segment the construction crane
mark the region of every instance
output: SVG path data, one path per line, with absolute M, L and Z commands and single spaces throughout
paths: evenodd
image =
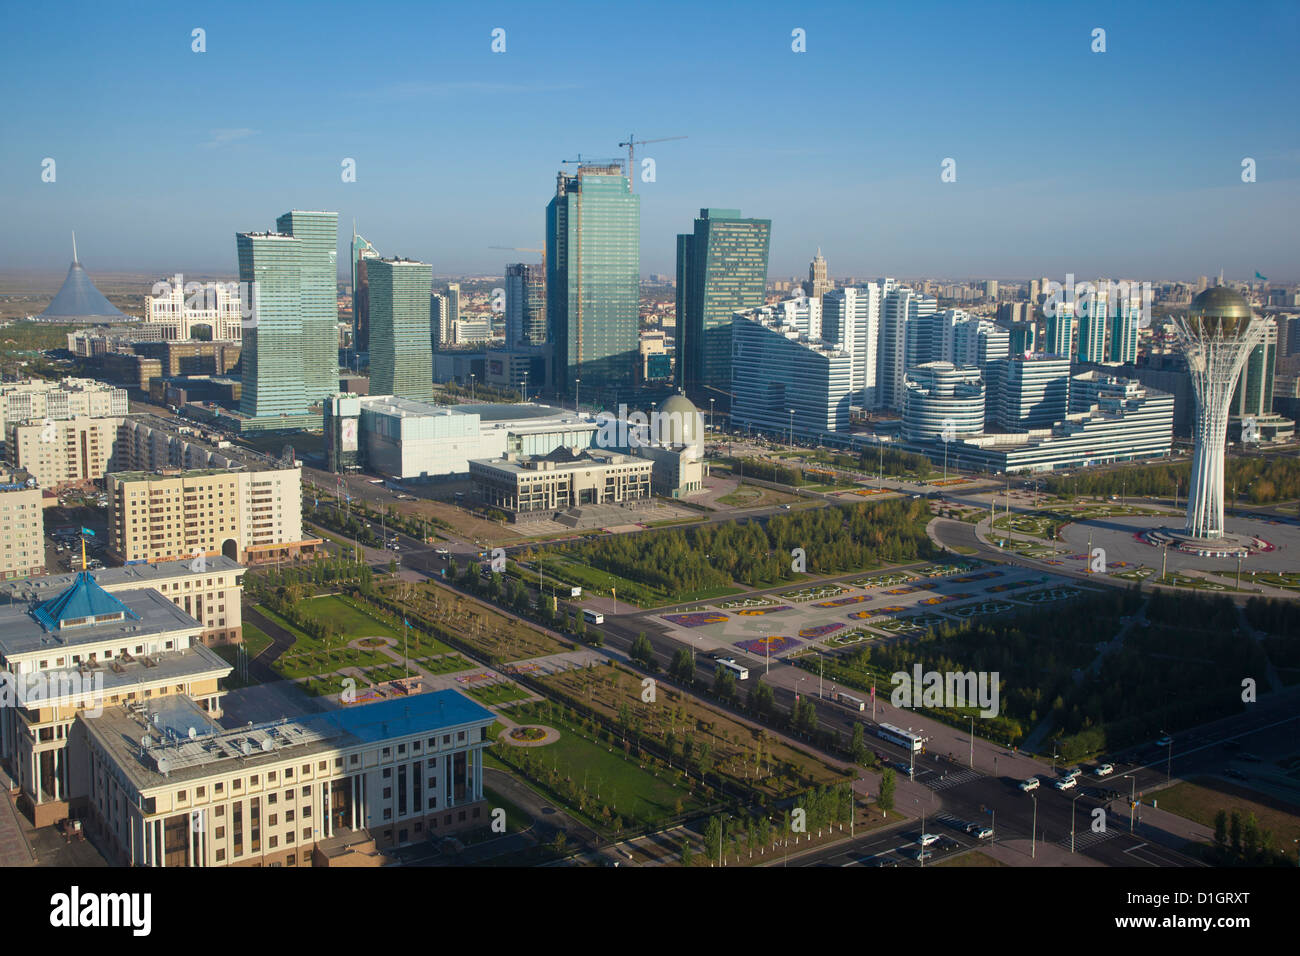
M 644 145 L 688 138 L 686 135 L 659 138 L 648 140 L 635 140 L 634 134 L 629 134 L 628 140 L 618 144 L 620 148 L 626 147 L 628 152 L 627 157 L 627 173 L 630 191 L 634 180 L 633 172 L 634 166 L 634 146 L 639 145 Z
M 561 161 L 561 165 L 576 165 L 580 166 L 591 165 L 622 165 L 622 157 L 602 159 L 584 159 L 579 152 L 577 159 Z

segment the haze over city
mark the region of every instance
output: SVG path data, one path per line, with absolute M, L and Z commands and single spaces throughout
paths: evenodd
M 505 257 L 488 246 L 540 246 L 544 212 L 561 159 L 622 157 L 625 138 L 689 137 L 648 147 L 657 181 L 642 184 L 641 273 L 672 273 L 675 235 L 703 205 L 730 206 L 773 220 L 771 274 L 799 274 L 819 246 L 837 275 L 1029 276 L 1067 273 L 1192 279 L 1198 274 L 1295 279 L 1292 252 L 1300 241 L 1300 138 L 1292 121 L 1297 7 L 1266 3 L 1238 13 L 1205 3 L 1097 4 L 1085 9 L 1010 3 L 872 7 L 848 2 L 796 8 L 770 2 L 704 9 L 693 3 L 622 6 L 568 3 L 562 30 L 550 10 L 531 4 L 447 7 L 396 3 L 369 17 L 347 4 L 232 4 L 186 12 L 165 4 L 77 5 L 71 23 L 30 5 L 11 8 L 0 43 L 10 80 L 25 79 L 10 98 L 0 153 L 0 203 L 11 226 L 0 240 L 0 260 L 7 269 L 59 271 L 69 259 L 69 231 L 78 231 L 83 258 L 99 270 L 234 271 L 234 232 L 264 227 L 268 209 L 330 209 L 393 252 L 432 262 L 436 274 L 500 274 Z M 42 159 L 57 160 L 57 181 L 42 182 Z M 206 53 L 191 51 L 192 29 L 206 30 Z M 942 160 L 955 159 L 956 182 L 940 182 Z M 1242 183 L 1242 159 L 1257 162 L 1256 182 Z M 356 160 L 356 182 L 341 182 L 343 159 Z M 493 53 L 491 30 L 505 29 L 505 53 Z M 806 52 L 792 52 L 794 29 L 806 31 Z M 1105 52 L 1092 52 L 1097 27 L 1105 29 Z

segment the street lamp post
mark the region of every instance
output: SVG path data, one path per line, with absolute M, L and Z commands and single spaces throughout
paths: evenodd
M 1036 825 L 1036 809 L 1037 801 L 1036 794 L 1030 793 L 1030 796 L 1033 801 L 1033 814 L 1031 830 L 1031 859 L 1036 859 L 1036 840 L 1037 836 Z
M 711 433 L 713 432 L 715 427 L 714 422 L 714 407 L 716 399 L 711 397 L 710 402 L 709 431 Z
M 788 445 L 791 450 L 793 450 L 793 418 L 795 413 L 795 409 L 789 409 L 789 424 Z
M 1075 853 L 1075 838 L 1076 806 L 1077 800 L 1084 795 L 1081 792 L 1072 799 L 1071 824 L 1071 853 Z
M 1134 830 L 1135 802 L 1135 775 L 1131 774 L 1124 774 L 1123 777 L 1129 778 L 1131 782 L 1130 815 L 1130 833 L 1132 834 Z
M 973 769 L 973 741 L 974 737 L 973 728 L 973 714 L 970 718 L 971 725 L 970 730 L 970 768 Z
M 471 385 L 471 402 L 475 402 L 475 379 L 476 377 L 475 373 L 470 373 Z
M 528 374 L 526 370 L 523 374 L 524 376 L 522 384 L 523 393 L 522 394 L 522 403 L 527 403 L 527 376 Z

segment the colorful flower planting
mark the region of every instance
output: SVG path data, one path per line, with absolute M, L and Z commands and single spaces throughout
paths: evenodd
M 842 629 L 845 625 L 838 623 L 830 623 L 801 629 L 798 633 L 799 637 L 813 639 L 829 634 Z
M 724 622 L 728 619 L 725 613 L 714 611 L 712 612 L 702 612 L 662 615 L 665 620 L 683 627 L 697 627 Z M 742 614 L 751 612 L 741 611 Z
M 761 657 L 777 656 L 798 646 L 803 642 L 791 637 L 779 636 L 770 636 L 737 642 L 735 646 L 740 649 Z

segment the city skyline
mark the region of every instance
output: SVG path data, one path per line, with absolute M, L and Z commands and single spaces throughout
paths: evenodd
M 722 11 L 697 11 L 688 44 L 669 3 L 660 15 L 622 14 L 615 24 L 576 16 L 573 30 L 554 37 L 543 11 L 507 4 L 489 22 L 468 11 L 414 12 L 401 37 L 363 25 L 336 37 L 327 18 L 315 24 L 294 5 L 258 12 L 258 30 L 240 29 L 248 10 L 239 4 L 205 17 L 205 53 L 193 52 L 190 21 L 140 8 L 127 15 L 84 7 L 80 34 L 27 9 L 12 12 L 11 72 L 47 76 L 37 95 L 13 98 L 10 132 L 0 149 L 0 201 L 30 228 L 0 241 L 0 261 L 9 269 L 61 270 L 69 229 L 81 231 L 87 260 L 100 270 L 231 270 L 227 237 L 266 208 L 334 208 L 387 249 L 432 263 L 435 275 L 500 274 L 509 258 L 490 246 L 540 246 L 550 176 L 561 159 L 617 157 L 629 127 L 646 137 L 689 136 L 642 149 L 636 159 L 655 159 L 655 181 L 634 183 L 642 201 L 642 271 L 671 274 L 679 225 L 707 206 L 758 210 L 775 224 L 770 275 L 801 275 L 819 245 L 835 275 L 1143 275 L 1299 278 L 1288 252 L 1300 237 L 1300 135 L 1274 118 L 1288 110 L 1286 64 L 1299 21 L 1293 8 L 1258 18 L 1214 16 L 1210 6 L 1099 7 L 1089 16 L 1003 4 L 975 9 L 942 6 L 936 26 L 919 33 L 906 10 L 863 11 L 842 3 L 811 12 L 760 3 L 740 19 Z M 262 66 L 290 31 L 319 52 L 290 78 L 267 88 Z M 103 83 L 82 64 L 93 42 L 150 51 Z M 738 83 L 724 65 L 692 57 L 698 45 L 764 58 L 766 66 Z M 430 35 L 439 37 L 441 69 L 436 80 L 400 64 L 418 61 Z M 690 90 L 721 84 L 731 105 L 724 115 Z M 853 55 L 863 34 L 892 37 L 864 63 Z M 842 116 L 867 104 L 877 122 L 870 128 L 846 127 Z M 1221 69 L 1189 75 L 1182 65 L 1212 54 Z M 1196 229 L 1198 209 L 1216 208 L 1217 229 Z M 506 52 L 491 53 L 491 29 L 506 29 Z M 602 81 L 621 77 L 628 61 L 638 63 L 636 84 Z M 580 51 L 591 70 L 579 76 L 564 68 Z M 1101 151 L 1088 129 L 1127 146 Z M 1091 52 L 1097 26 L 1107 30 L 1107 51 Z M 941 182 L 942 162 L 955 159 L 956 182 Z M 408 122 L 422 108 L 439 117 L 435 125 Z M 806 32 L 806 53 L 791 50 L 795 28 Z M 364 80 L 336 65 L 361 58 Z M 1246 157 L 1256 164 L 1256 182 L 1241 181 Z M 41 181 L 46 158 L 55 160 L 56 181 Z M 355 161 L 356 182 L 343 182 L 341 164 Z M 321 122 L 332 105 L 351 122 Z M 365 60 L 384 50 L 382 70 Z

